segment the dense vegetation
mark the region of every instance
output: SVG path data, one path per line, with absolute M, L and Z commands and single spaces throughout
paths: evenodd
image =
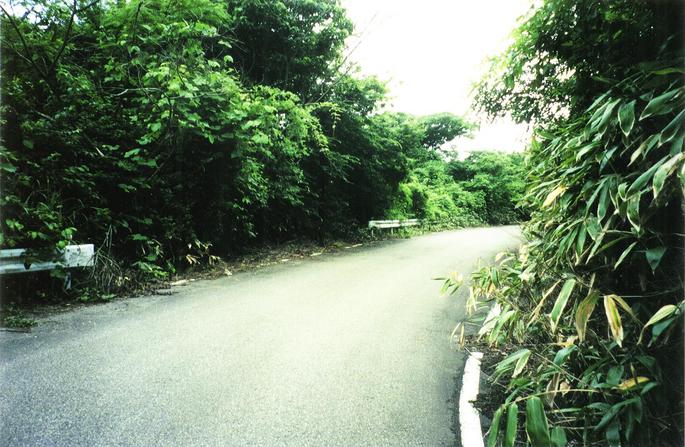
M 479 107 L 494 115 L 507 113 L 522 121 L 533 121 L 537 131 L 527 156 L 528 186 L 524 199 L 533 213 L 524 231 L 528 241 L 517 255 L 504 256 L 498 265 L 475 273 L 469 307 L 474 312 L 478 303 L 495 301 L 502 307 L 499 317 L 486 322 L 478 334 L 491 346 L 499 346 L 511 353 L 495 367 L 495 380 L 504 387 L 505 402 L 494 414 L 487 445 L 525 445 L 540 446 L 587 445 L 682 446 L 683 394 L 683 188 L 685 184 L 685 88 L 683 84 L 683 2 L 545 0 L 521 22 L 511 47 L 493 63 L 493 70 L 478 86 Z M 463 340 L 464 326 L 456 332 Z
M 421 117 L 381 111 L 386 101 L 386 88 L 378 79 L 357 76 L 344 56 L 345 40 L 354 28 L 336 0 L 300 1 L 230 0 L 138 0 L 126 2 L 27 0 L 2 9 L 2 87 L 0 165 L 2 180 L 0 246 L 30 248 L 35 258 L 47 257 L 69 243 L 95 243 L 98 248 L 97 288 L 116 289 L 126 277 L 164 277 L 180 268 L 233 254 L 255 242 L 342 235 L 364 225 L 370 218 L 415 217 L 447 220 L 453 225 L 514 222 L 523 216 L 510 202 L 523 190 L 520 182 L 508 182 L 521 168 L 520 157 L 497 154 L 475 155 L 465 163 L 453 160 L 439 150 L 444 143 L 468 132 L 473 126 L 450 113 Z

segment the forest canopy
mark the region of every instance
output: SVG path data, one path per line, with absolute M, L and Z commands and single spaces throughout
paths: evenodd
M 378 78 L 360 76 L 346 59 L 345 41 L 354 28 L 338 1 L 192 0 L 84 1 L 31 0 L 12 3 L 2 9 L 2 87 L 0 165 L 2 176 L 0 235 L 2 247 L 27 247 L 40 255 L 74 242 L 95 243 L 102 255 L 121 265 L 132 265 L 139 274 L 161 277 L 187 265 L 186 260 L 206 260 L 210 254 L 228 256 L 256 242 L 344 234 L 365 225 L 369 219 L 418 217 L 446 221 L 454 226 L 515 222 L 526 215 L 510 201 L 521 193 L 521 183 L 509 184 L 501 174 L 515 179 L 522 157 L 489 153 L 501 172 L 493 172 L 481 155 L 471 155 L 472 164 L 456 161 L 440 150 L 445 143 L 467 133 L 474 127 L 461 117 L 445 113 L 421 117 L 386 111 L 387 88 Z

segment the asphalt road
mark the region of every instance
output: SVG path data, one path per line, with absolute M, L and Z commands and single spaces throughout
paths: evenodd
M 455 270 L 468 274 L 479 258 L 489 261 L 500 250 L 517 246 L 519 233 L 515 226 L 447 232 L 347 249 L 339 253 L 288 262 L 212 281 L 200 281 L 174 289 L 175 295 L 129 299 L 49 316 L 30 334 L 0 332 L 0 446 L 447 446 L 458 445 L 455 402 L 464 357 L 449 345 L 448 334 L 463 315 L 464 293 L 452 298 L 439 297 L 439 283 L 430 278 Z

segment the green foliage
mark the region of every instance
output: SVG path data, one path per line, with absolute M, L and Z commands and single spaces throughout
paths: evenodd
M 498 302 L 503 312 L 482 327 L 480 334 L 492 345 L 519 346 L 532 353 L 520 369 L 516 351 L 495 368 L 507 394 L 500 413 L 511 404 L 526 400 L 525 423 L 528 440 L 534 445 L 676 445 L 682 440 L 681 405 L 683 395 L 681 317 L 683 311 L 682 202 L 685 180 L 685 90 L 682 83 L 683 68 L 681 31 L 666 14 L 682 17 L 682 3 L 597 2 L 547 0 L 519 28 L 516 42 L 506 54 L 500 86 L 481 86 L 481 106 L 495 113 L 506 110 L 523 119 L 534 117 L 538 128 L 527 157 L 528 187 L 523 201 L 531 212 L 531 221 L 524 227 L 527 241 L 517 256 L 504 256 L 498 265 L 476 272 L 468 310 L 475 311 L 477 302 Z M 615 38 L 605 46 L 598 41 L 609 33 Z M 625 44 L 643 38 L 637 50 Z M 506 99 L 500 108 L 494 98 Z
M 459 136 L 467 134 L 474 127 L 459 117 L 448 113 L 440 113 L 419 118 L 419 124 L 424 130 L 424 135 L 422 142 L 425 147 L 435 149 L 439 149 L 444 144 Z
M 21 310 L 11 306 L 1 311 L 0 316 L 0 325 L 1 325 L 7 328 L 22 329 L 29 329 L 38 323 L 35 319 L 30 317 Z
M 93 282 L 106 285 L 104 292 L 95 284 L 84 285 L 81 296 L 93 301 L 133 278 L 165 279 L 177 269 L 215 261 L 217 256 L 231 255 L 257 240 L 272 241 L 341 234 L 364 225 L 369 219 L 404 213 L 451 220 L 464 225 L 482 222 L 478 214 L 484 207 L 481 193 L 469 193 L 450 178 L 438 146 L 471 129 L 462 118 L 447 114 L 418 118 L 398 113 L 379 113 L 386 99 L 386 86 L 376 78 L 355 78 L 343 64 L 344 41 L 353 29 L 339 2 L 333 0 L 283 1 L 243 0 L 153 0 L 95 3 L 81 1 L 68 4 L 51 0 L 23 1 L 17 11 L 2 9 L 2 87 L 0 166 L 2 188 L 0 234 L 3 247 L 24 247 L 47 254 L 72 242 L 95 243 L 106 271 L 95 273 Z M 393 208 L 403 194 L 403 207 Z M 429 178 L 440 172 L 439 184 Z
M 524 188 L 523 177 L 523 158 L 518 154 L 508 154 L 486 151 L 472 153 L 463 161 L 455 159 L 447 161 L 433 152 L 429 152 L 423 155 L 425 161 L 415 162 L 407 178 L 400 186 L 389 212 L 389 218 L 421 218 L 430 221 L 448 222 L 449 226 L 458 227 L 489 224 L 509 224 L 519 222 L 527 218 L 526 212 L 515 204 L 522 196 Z
M 681 39 L 672 37 L 672 33 L 682 27 L 681 1 L 652 2 L 644 0 L 631 1 L 619 0 L 597 2 L 593 0 L 546 0 L 529 12 L 513 35 L 514 42 L 509 49 L 493 60 L 489 72 L 476 87 L 476 103 L 479 108 L 493 115 L 509 114 L 519 122 L 538 121 L 542 124 L 584 111 L 598 95 L 614 82 L 623 79 L 626 70 L 637 63 L 653 59 L 657 52 L 676 47 L 681 44 Z
M 525 190 L 526 173 L 524 169 L 524 157 L 520 154 L 506 154 L 489 151 L 472 152 L 464 161 L 452 160 L 449 165 L 449 171 L 454 180 L 467 191 L 482 196 L 485 202 L 482 214 L 485 223 L 496 225 L 525 221 L 529 217 L 526 208 L 519 206 Z
M 235 42 L 231 53 L 242 76 L 253 84 L 265 84 L 296 93 L 306 102 L 318 102 L 327 97 L 340 75 L 339 70 L 343 63 L 342 52 L 345 40 L 352 32 L 354 26 L 337 0 L 306 0 L 302 1 L 266 0 L 227 0 L 226 5 L 231 16 L 231 34 Z

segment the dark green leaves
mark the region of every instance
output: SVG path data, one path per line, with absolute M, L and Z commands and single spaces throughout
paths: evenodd
M 618 115 L 619 119 L 620 127 L 625 136 L 629 136 L 635 122 L 635 105 L 636 101 L 634 100 L 622 105 L 619 109 Z
M 534 396 L 527 399 L 526 404 L 526 415 L 525 428 L 531 443 L 532 447 L 551 447 L 551 441 L 549 429 L 542 400 L 538 397 Z
M 495 447 L 499 436 L 500 425 L 503 413 L 503 408 L 501 407 L 494 413 L 493 417 L 487 440 L 487 447 Z
M 549 316 L 550 317 L 552 332 L 555 332 L 560 319 L 562 315 L 563 311 L 566 306 L 570 296 L 576 283 L 576 279 L 569 279 L 564 283 L 551 312 Z
M 564 428 L 559 427 L 552 428 L 550 437 L 551 439 L 551 443 L 553 447 L 566 447 L 568 440 L 567 442 L 566 434 Z
M 657 269 L 667 249 L 667 248 L 662 246 L 658 247 L 651 248 L 645 251 L 645 255 L 648 263 L 653 272 Z
M 679 92 L 678 90 L 671 90 L 652 99 L 647 105 L 640 116 L 640 121 L 650 117 L 662 115 L 670 112 L 673 110 L 673 106 L 670 104 L 670 100 L 674 98 Z
M 678 133 L 682 131 L 684 127 L 685 123 L 685 108 L 663 129 L 660 135 L 659 140 L 659 144 L 664 144 L 674 139 Z
M 514 447 L 515 441 L 517 435 L 518 425 L 518 405 L 514 402 L 509 405 L 507 411 L 507 419 L 503 445 L 505 447 Z

